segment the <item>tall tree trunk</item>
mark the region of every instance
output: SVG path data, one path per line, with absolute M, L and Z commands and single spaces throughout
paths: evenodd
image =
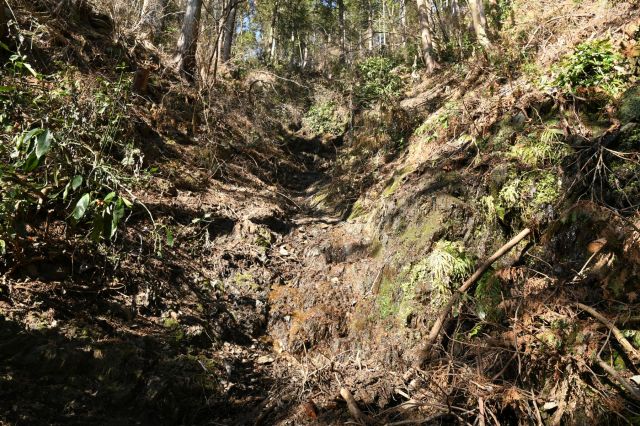
M 382 46 L 386 48 L 387 42 L 387 15 L 386 4 L 383 0 L 382 5 L 382 38 L 381 42 Z
M 444 42 L 448 43 L 450 39 L 448 30 L 440 12 L 440 9 L 438 5 L 438 1 L 437 0 L 433 0 L 433 4 L 436 14 L 438 22 L 438 24 L 442 33 Z
M 370 0 L 368 2 L 367 30 L 368 46 L 368 50 L 372 53 L 374 46 L 374 25 L 373 8 Z
M 340 62 L 345 62 L 346 58 L 346 38 L 345 15 L 345 11 L 344 0 L 337 0 L 338 12 L 338 17 L 340 36 L 340 49 L 341 51 Z
M 278 20 L 278 13 L 279 1 L 277 0 L 274 3 L 271 22 L 270 35 L 269 58 L 269 62 L 274 63 L 277 58 L 277 50 L 276 52 L 277 46 L 276 27 Z
M 407 23 L 406 4 L 406 0 L 401 0 L 400 7 L 400 11 L 401 33 L 401 39 L 402 47 L 406 49 L 407 41 Z
M 451 18 L 453 25 L 453 31 L 454 37 L 456 41 L 459 57 L 462 62 L 463 58 L 463 38 L 461 22 L 460 15 L 460 8 L 458 0 L 451 0 L 450 7 L 450 12 Z
M 487 24 L 486 17 L 482 0 L 469 0 L 469 6 L 472 18 L 474 28 L 478 41 L 482 47 L 487 48 L 491 47 L 491 43 L 488 37 L 487 32 Z
M 226 18 L 223 30 L 223 37 L 221 57 L 222 62 L 224 63 L 230 60 L 231 57 L 232 45 L 235 33 L 237 10 L 238 3 L 236 0 L 232 0 L 229 6 L 231 8 Z
M 419 16 L 423 58 L 428 71 L 432 72 L 436 69 L 437 65 L 436 61 L 434 57 L 433 41 L 428 19 L 428 11 L 427 0 L 416 0 L 417 2 Z
M 202 4 L 202 0 L 187 0 L 187 3 L 180 36 L 178 40 L 176 52 L 173 59 L 176 68 L 184 75 L 195 80 L 196 72 L 196 60 L 197 44 Z
M 161 32 L 164 19 L 165 0 L 144 0 L 143 2 L 139 24 L 143 36 L 153 42 Z

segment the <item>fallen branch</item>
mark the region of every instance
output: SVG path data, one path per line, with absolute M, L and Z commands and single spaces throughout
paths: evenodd
M 640 362 L 640 355 L 636 349 L 631 344 L 622 333 L 613 323 L 601 314 L 591 307 L 578 302 L 576 306 L 580 309 L 588 313 L 603 324 L 610 330 L 625 352 L 628 357 L 635 363 Z
M 347 404 L 348 409 L 352 417 L 359 423 L 363 425 L 369 425 L 374 424 L 372 420 L 360 410 L 353 396 L 349 390 L 345 388 L 340 388 L 340 394 Z
M 637 387 L 628 380 L 620 375 L 614 368 L 602 360 L 603 359 L 597 358 L 596 362 L 610 377 L 612 379 L 620 383 L 623 388 L 628 391 L 632 398 L 636 400 L 636 401 L 640 401 L 640 392 Z
M 511 249 L 531 233 L 530 229 L 526 228 L 497 251 L 478 268 L 471 277 L 466 280 L 463 284 L 451 297 L 449 301 L 441 310 L 435 322 L 432 327 L 425 343 L 416 360 L 416 367 L 420 368 L 425 361 L 430 357 L 433 346 L 441 331 L 443 326 L 453 307 L 459 300 L 473 285 L 495 261 L 511 250 Z

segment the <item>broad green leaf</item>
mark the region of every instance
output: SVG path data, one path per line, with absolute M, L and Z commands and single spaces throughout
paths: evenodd
M 166 242 L 167 246 L 172 247 L 174 246 L 174 242 L 175 242 L 174 236 L 170 228 L 168 227 L 165 229 L 166 233 Z
M 23 166 L 23 171 L 28 172 L 32 171 L 39 166 L 39 159 L 36 154 L 35 152 L 31 152 L 31 153 L 26 160 Z
M 92 224 L 92 228 L 91 237 L 94 242 L 98 242 L 101 240 L 102 236 L 106 234 L 105 225 L 105 219 L 103 214 L 94 214 Z
M 35 152 L 38 159 L 44 156 L 50 150 L 53 137 L 49 130 L 45 130 L 44 132 L 38 135 L 37 139 Z
M 83 182 L 83 178 L 81 175 L 77 175 L 72 179 L 71 184 L 71 186 L 70 186 L 72 190 L 75 190 L 81 186 Z
M 11 158 L 18 158 L 22 154 L 26 153 L 32 149 L 31 140 L 44 130 L 40 128 L 36 128 L 28 131 L 15 138 L 16 144 L 16 151 L 11 154 Z
M 27 133 L 26 132 L 23 136 L 19 141 L 23 143 L 23 142 L 27 142 L 31 140 L 34 137 L 40 134 L 45 130 L 41 128 L 30 129 Z
M 6 242 L 4 240 L 0 239 L 0 254 L 4 255 L 5 253 L 6 255 Z
M 114 198 L 116 195 L 116 193 L 115 192 L 111 192 L 105 196 L 103 201 L 104 201 L 105 204 L 109 204 Z
M 64 191 L 63 192 L 63 201 L 66 200 L 67 197 L 69 193 L 69 190 L 71 186 L 71 182 L 69 182 L 65 187 Z
M 133 203 L 126 198 L 122 197 L 121 198 L 121 199 L 127 208 L 132 208 L 133 204 Z
M 109 237 L 111 238 L 115 235 L 119 223 L 125 214 L 125 208 L 124 204 L 121 199 L 119 199 L 112 213 L 111 228 Z
M 15 91 L 16 87 L 14 86 L 0 86 L 0 93 L 7 93 Z
M 33 76 L 37 78 L 38 77 L 38 73 L 36 72 L 30 64 L 25 62 L 26 63 L 23 63 L 25 67 Z
M 80 199 L 77 203 L 72 213 L 73 219 L 80 220 L 85 214 L 91 200 L 90 194 L 86 192 Z

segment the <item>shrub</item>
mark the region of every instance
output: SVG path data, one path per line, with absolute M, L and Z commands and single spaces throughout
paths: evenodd
M 387 102 L 392 101 L 399 97 L 404 86 L 403 80 L 394 70 L 396 66 L 391 59 L 383 57 L 372 57 L 360 63 L 357 68 L 359 82 L 356 89 L 356 95 L 361 105 L 365 106 L 377 102 Z
M 339 114 L 336 104 L 331 101 L 318 103 L 312 106 L 306 114 L 303 120 L 306 127 L 317 133 L 337 135 L 343 132 L 346 124 Z
M 609 40 L 604 39 L 585 42 L 577 46 L 572 54 L 565 57 L 558 67 L 555 85 L 574 91 L 579 88 L 585 88 L 598 87 L 611 94 L 617 94 L 624 86 L 624 72 L 622 55 L 615 51 Z
M 104 80 L 95 89 L 83 91 L 81 101 L 73 97 L 72 92 L 78 89 L 78 84 L 71 73 L 41 76 L 20 57 L 22 66 L 17 66 L 14 61 L 5 66 L 6 72 L 0 71 L 7 85 L 0 87 L 0 125 L 4 125 L 4 133 L 0 137 L 0 255 L 7 251 L 7 241 L 16 241 L 26 235 L 26 225 L 33 221 L 38 213 L 45 211 L 66 219 L 72 226 L 87 221 L 93 241 L 112 239 L 133 203 L 126 196 L 133 181 L 128 169 L 140 170 L 141 154 L 126 148 L 129 80 L 124 78 L 124 72 L 116 82 Z M 52 90 L 43 90 L 29 84 L 21 77 L 26 72 L 39 79 L 46 78 Z M 40 117 L 39 123 L 24 117 Z

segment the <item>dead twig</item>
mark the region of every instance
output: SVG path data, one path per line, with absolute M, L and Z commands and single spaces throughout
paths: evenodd
M 605 362 L 601 358 L 597 358 L 596 362 L 610 377 L 612 379 L 620 383 L 623 388 L 628 391 L 631 397 L 637 401 L 640 401 L 640 392 L 637 387 L 633 385 L 630 381 L 623 377 L 611 366 Z
M 416 360 L 416 367 L 420 368 L 425 361 L 430 357 L 433 346 L 441 331 L 443 326 L 453 307 L 459 300 L 475 283 L 494 262 L 508 252 L 521 241 L 530 234 L 531 230 L 527 227 L 497 251 L 478 268 L 471 277 L 466 280 L 463 284 L 452 296 L 449 301 L 441 310 L 435 322 L 432 327 L 427 339 Z
M 450 415 L 449 413 L 440 413 L 424 419 L 418 420 L 404 420 L 390 423 L 386 423 L 385 426 L 391 426 L 412 425 L 418 425 L 430 423 L 434 422 L 437 420 Z
M 588 313 L 603 324 L 610 330 L 625 352 L 628 357 L 635 363 L 640 362 L 640 355 L 622 333 L 613 323 L 601 314 L 591 307 L 580 303 L 576 303 L 576 306 L 580 309 Z

